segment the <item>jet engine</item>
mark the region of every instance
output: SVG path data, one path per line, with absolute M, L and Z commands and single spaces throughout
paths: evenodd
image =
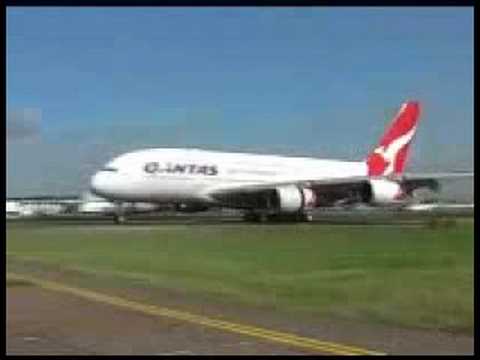
M 285 186 L 280 186 L 276 188 L 276 196 L 278 203 L 278 207 L 281 212 L 291 213 L 315 207 L 316 200 L 316 196 L 314 191 L 309 188 L 301 188 L 295 185 L 287 185 Z
M 384 179 L 371 179 L 370 182 L 371 195 L 370 202 L 378 204 L 386 204 L 401 201 L 404 196 L 406 195 L 404 190 L 402 188 L 401 184 L 397 183 L 397 182 Z

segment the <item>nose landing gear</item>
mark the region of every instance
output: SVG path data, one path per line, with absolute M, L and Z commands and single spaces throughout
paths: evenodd
M 115 214 L 114 216 L 114 220 L 115 224 L 124 224 L 126 222 L 126 218 L 125 215 L 123 215 Z
M 126 217 L 125 210 L 122 203 L 117 203 L 116 205 L 116 209 L 114 215 L 114 220 L 115 224 L 123 224 L 125 223 L 127 219 Z

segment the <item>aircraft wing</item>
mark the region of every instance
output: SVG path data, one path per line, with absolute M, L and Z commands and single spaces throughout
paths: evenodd
M 229 184 L 211 189 L 206 195 L 209 199 L 228 207 L 245 208 L 261 208 L 266 206 L 265 202 L 268 195 L 275 191 L 277 187 L 286 186 L 296 186 L 309 188 L 314 191 L 322 206 L 330 206 L 346 198 L 355 198 L 356 195 L 364 193 L 369 184 L 369 176 L 359 176 L 355 177 L 336 179 L 335 178 L 318 180 L 312 179 L 298 179 L 290 181 L 245 183 L 235 184 Z
M 403 185 L 404 189 L 408 192 L 412 191 L 419 188 L 428 188 L 435 191 L 440 191 L 440 185 L 439 181 L 445 182 L 446 181 L 452 181 L 469 178 L 473 178 L 474 174 L 473 172 L 443 172 L 441 173 L 405 173 L 401 180 L 400 180 Z
M 474 173 L 472 172 L 443 172 L 441 173 L 405 173 L 404 176 L 405 179 L 413 179 L 411 180 L 420 179 L 435 179 L 440 180 L 453 179 L 474 177 Z
M 236 191 L 249 192 L 255 192 L 263 190 L 274 190 L 276 187 L 294 185 L 304 187 L 329 186 L 346 186 L 366 182 L 371 178 L 367 176 L 355 176 L 357 177 L 339 178 L 325 178 L 320 180 L 312 179 L 300 179 L 272 182 L 251 182 L 228 184 L 216 187 L 209 191 L 209 195 L 225 194 Z
M 258 203 L 264 194 L 270 191 L 275 191 L 276 187 L 293 185 L 301 187 L 307 187 L 311 189 L 315 192 L 320 204 L 326 206 L 330 206 L 342 203 L 354 203 L 366 200 L 365 196 L 370 193 L 370 180 L 379 178 L 388 180 L 389 178 L 382 177 L 356 176 L 355 177 L 339 178 L 309 179 L 301 179 L 273 182 L 250 182 L 234 184 L 228 184 L 210 189 L 207 195 L 210 199 L 227 205 L 240 204 L 240 207 L 250 207 Z M 399 179 L 390 179 L 401 184 L 404 190 L 409 193 L 419 188 L 427 188 L 433 191 L 437 191 L 441 188 L 438 180 L 449 179 L 455 179 L 473 177 L 473 173 L 456 173 L 407 174 Z
M 274 189 L 279 186 L 294 185 L 314 188 L 320 186 L 329 186 L 333 188 L 337 186 L 345 187 L 350 185 L 355 186 L 369 181 L 376 177 L 364 176 L 353 176 L 355 177 L 335 178 L 311 179 L 299 179 L 275 182 L 249 182 L 234 184 L 229 184 L 211 189 L 211 194 L 220 194 L 235 191 L 254 192 L 260 190 Z M 406 173 L 403 177 L 395 180 L 404 183 L 410 183 L 427 184 L 437 180 L 455 179 L 473 177 L 475 173 L 471 172 L 445 172 L 441 173 Z

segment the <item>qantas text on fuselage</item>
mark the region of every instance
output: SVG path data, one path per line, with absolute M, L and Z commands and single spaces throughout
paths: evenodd
M 218 174 L 217 166 L 213 165 L 198 165 L 194 164 L 176 163 L 168 162 L 164 164 L 160 162 L 149 162 L 144 165 L 144 171 L 149 174 L 167 173 L 170 174 L 191 174 L 189 175 L 197 174 L 201 175 L 214 176 Z

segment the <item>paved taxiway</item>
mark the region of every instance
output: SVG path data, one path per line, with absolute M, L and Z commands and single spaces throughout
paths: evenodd
M 17 276 L 16 280 L 24 279 L 36 286 L 14 286 L 7 289 L 7 354 L 229 354 L 402 354 L 473 354 L 473 338 L 466 336 L 359 324 L 352 324 L 328 320 L 319 322 L 293 316 L 280 316 L 265 310 L 218 306 L 209 303 L 209 309 L 200 308 L 207 315 L 171 308 L 171 304 L 178 304 L 178 294 L 162 294 L 165 305 L 132 300 L 130 296 L 112 294 L 75 287 L 59 282 L 25 276 Z M 225 320 L 238 317 L 240 312 L 243 320 Z M 10 281 L 16 277 L 9 274 Z

